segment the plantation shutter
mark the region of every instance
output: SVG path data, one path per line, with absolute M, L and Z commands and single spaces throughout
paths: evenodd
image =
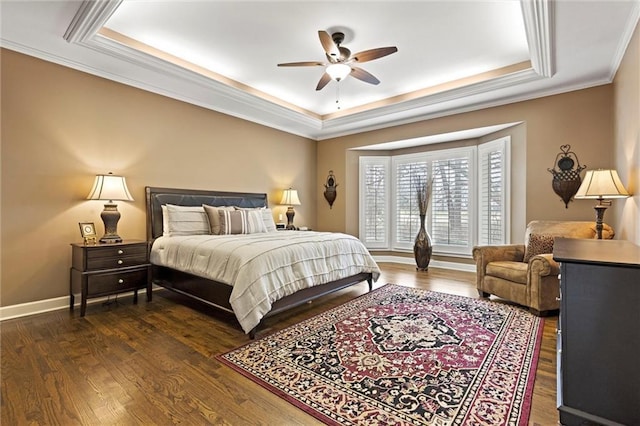
M 420 225 L 419 218 L 419 212 L 417 194 L 417 189 L 426 181 L 428 173 L 428 164 L 426 159 L 416 159 L 414 155 L 395 159 L 394 164 L 395 183 L 394 187 L 395 191 L 394 217 L 395 221 L 395 236 L 394 247 L 404 249 L 412 249 Z
M 359 238 L 367 248 L 389 248 L 389 231 L 391 224 L 389 214 L 389 204 L 390 182 L 389 175 L 390 161 L 388 157 L 360 157 L 360 227 Z
M 507 150 L 508 138 L 503 138 L 498 140 L 479 146 L 479 193 L 480 197 L 479 208 L 479 245 L 507 244 L 507 199 L 508 195 L 506 190 L 508 173 L 507 164 Z
M 470 248 L 472 244 L 471 231 L 472 227 L 471 218 L 470 155 L 463 155 L 432 161 L 433 185 L 433 195 L 430 227 L 433 244 L 442 247 L 444 251 L 460 251 L 460 248 Z

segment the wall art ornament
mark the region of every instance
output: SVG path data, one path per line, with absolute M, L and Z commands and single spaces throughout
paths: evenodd
M 332 170 L 330 170 L 326 182 L 324 186 L 325 187 L 324 196 L 328 203 L 331 209 L 337 195 L 336 189 L 338 185 L 336 182 L 335 177 Z
M 553 175 L 552 186 L 555 193 L 560 196 L 565 204 L 565 208 L 568 208 L 568 204 L 576 193 L 581 184 L 580 172 L 587 167 L 580 164 L 576 154 L 570 150 L 571 146 L 567 144 L 560 147 L 561 152 L 557 154 L 553 168 L 547 170 Z

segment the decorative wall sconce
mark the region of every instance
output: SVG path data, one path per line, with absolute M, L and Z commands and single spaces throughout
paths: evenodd
M 324 196 L 328 203 L 331 209 L 337 195 L 336 189 L 338 185 L 335 180 L 335 177 L 332 170 L 330 170 L 326 181 L 325 186 Z
M 555 193 L 560 196 L 565 204 L 565 208 L 568 208 L 568 204 L 576 193 L 581 184 L 581 179 L 580 174 L 587 166 L 581 166 L 575 153 L 571 151 L 570 145 L 560 145 L 561 152 L 557 154 L 554 164 L 554 168 L 547 170 L 553 175 L 552 186 Z

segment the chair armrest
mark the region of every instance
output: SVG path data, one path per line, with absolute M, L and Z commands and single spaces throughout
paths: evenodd
M 483 269 L 489 262 L 498 261 L 517 261 L 522 262 L 524 258 L 524 254 L 525 246 L 521 244 L 511 244 L 507 245 L 477 246 L 473 248 L 472 255 L 478 266 L 482 265 Z
M 541 276 L 558 275 L 560 271 L 560 267 L 558 262 L 553 259 L 553 254 L 541 254 L 532 257 L 529 261 L 529 270 L 531 274 L 535 274 Z
M 554 260 L 552 254 L 540 254 L 532 257 L 529 262 L 528 269 L 528 276 L 529 306 L 535 310 L 540 311 L 554 310 L 559 308 L 559 282 L 558 275 L 560 271 L 559 264 Z
M 509 245 L 477 246 L 474 247 L 472 252 L 476 265 L 476 285 L 479 290 L 483 290 L 483 283 L 487 264 L 494 261 L 516 261 L 523 262 L 525 246 L 520 244 L 511 244 Z

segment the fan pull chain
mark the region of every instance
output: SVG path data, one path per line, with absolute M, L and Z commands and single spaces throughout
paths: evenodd
M 339 82 L 336 82 L 336 104 L 337 110 L 340 110 L 341 108 L 339 101 L 340 98 L 339 93 L 339 86 L 340 86 Z

